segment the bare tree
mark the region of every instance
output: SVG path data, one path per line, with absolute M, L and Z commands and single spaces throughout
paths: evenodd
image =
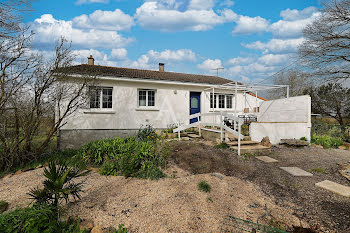
M 350 88 L 345 88 L 339 83 L 327 83 L 317 87 L 310 88 L 305 92 L 311 96 L 312 100 L 312 112 L 320 114 L 331 117 L 337 120 L 337 121 L 341 126 L 343 131 L 345 131 L 345 124 L 344 120 L 350 116 Z
M 43 153 L 59 129 L 65 124 L 65 120 L 88 102 L 88 86 L 94 85 L 94 77 L 88 74 L 83 76 L 72 78 L 70 72 L 66 68 L 70 67 L 75 58 L 72 54 L 71 45 L 63 38 L 57 42 L 53 58 L 49 59 L 43 57 L 38 54 L 34 54 L 29 51 L 22 53 L 17 62 L 13 64 L 15 70 L 18 66 L 25 70 L 21 74 L 16 82 L 6 82 L 14 78 L 12 72 L 5 76 L 5 89 L 15 90 L 11 92 L 6 92 L 6 98 L 3 102 L 2 114 L 0 116 L 0 122 L 5 122 L 12 118 L 12 124 L 3 125 L 3 130 L 0 130 L 0 168 L 7 168 L 30 161 Z M 21 67 L 21 65 L 29 63 L 29 61 L 33 61 L 35 65 Z M 18 73 L 14 73 L 17 78 Z
M 25 30 L 25 26 L 22 24 L 23 18 L 23 13 L 30 11 L 31 1 L 27 0 L 5 0 L 1 2 L 0 3 L 0 38 L 7 38 L 16 37 L 16 34 Z
M 273 84 L 278 85 L 289 85 L 289 96 L 291 97 L 295 96 L 304 95 L 303 94 L 305 90 L 313 85 L 313 81 L 310 75 L 311 74 L 306 73 L 302 71 L 294 70 L 287 70 L 289 71 L 282 72 L 277 76 L 273 79 Z M 286 90 L 284 89 L 274 89 L 270 91 L 269 90 L 268 98 L 270 99 L 274 99 L 281 98 L 286 96 Z
M 321 12 L 321 16 L 311 24 L 306 27 L 303 32 L 305 39 L 304 43 L 300 47 L 299 51 L 302 62 L 312 69 L 316 76 L 323 77 L 329 80 L 337 80 L 350 78 L 350 0 L 328 0 L 323 3 L 324 7 Z

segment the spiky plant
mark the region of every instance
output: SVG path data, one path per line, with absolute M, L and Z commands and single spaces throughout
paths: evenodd
M 66 162 L 53 162 L 55 161 L 49 163 L 48 167 L 44 169 L 44 175 L 47 179 L 43 182 L 44 186 L 42 189 L 38 188 L 33 189 L 28 193 L 34 201 L 38 204 L 47 204 L 51 205 L 58 211 L 59 206 L 61 201 L 65 199 L 66 203 L 69 201 L 69 197 L 73 197 L 75 201 L 75 199 L 81 199 L 80 193 L 82 190 L 83 182 L 74 183 L 72 180 L 79 177 L 83 176 L 87 174 L 87 172 L 82 172 L 77 168 L 73 167 L 69 167 Z

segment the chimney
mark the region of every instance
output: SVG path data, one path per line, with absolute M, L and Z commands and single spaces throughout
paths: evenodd
M 88 56 L 88 65 L 94 65 L 94 60 L 95 60 L 91 54 L 89 58 Z
M 159 63 L 159 72 L 164 72 L 164 63 Z

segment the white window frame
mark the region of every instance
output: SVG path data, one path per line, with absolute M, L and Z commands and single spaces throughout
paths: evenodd
M 219 110 L 233 110 L 233 101 L 234 95 L 230 94 L 220 93 L 214 93 L 214 105 L 212 108 L 211 100 L 213 93 L 210 93 L 210 102 L 209 100 L 210 105 L 210 109 Z M 224 96 L 224 107 L 222 108 L 220 108 L 219 101 L 219 96 L 222 95 Z M 230 97 L 231 97 L 232 102 L 231 103 L 231 108 L 227 108 L 227 98 Z
M 98 90 L 99 92 L 99 107 L 91 107 L 91 95 L 92 93 L 89 94 L 89 109 L 113 109 L 113 87 L 102 86 L 99 86 L 95 87 L 89 87 L 89 91 L 90 93 L 91 89 Z M 106 89 L 112 90 L 111 98 L 112 97 L 111 107 L 104 108 L 103 105 L 103 90 Z
M 137 104 L 138 108 L 155 108 L 157 103 L 156 98 L 157 94 L 157 90 L 155 89 L 138 89 L 137 92 Z M 141 106 L 140 103 L 140 91 L 146 91 L 146 104 L 145 106 Z M 148 95 L 149 97 L 149 92 L 150 92 L 153 91 L 154 93 L 154 105 L 150 106 L 149 105 L 149 100 Z

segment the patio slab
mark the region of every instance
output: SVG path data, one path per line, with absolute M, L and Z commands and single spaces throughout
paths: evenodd
M 283 170 L 294 176 L 313 176 L 313 174 L 301 169 L 297 167 L 279 167 Z
M 277 162 L 279 161 L 268 156 L 257 156 L 256 158 L 262 161 L 268 163 L 272 163 Z
M 314 184 L 317 186 L 323 188 L 327 190 L 335 193 L 346 197 L 350 197 L 350 188 L 349 186 L 345 186 L 328 180 L 327 180 Z

